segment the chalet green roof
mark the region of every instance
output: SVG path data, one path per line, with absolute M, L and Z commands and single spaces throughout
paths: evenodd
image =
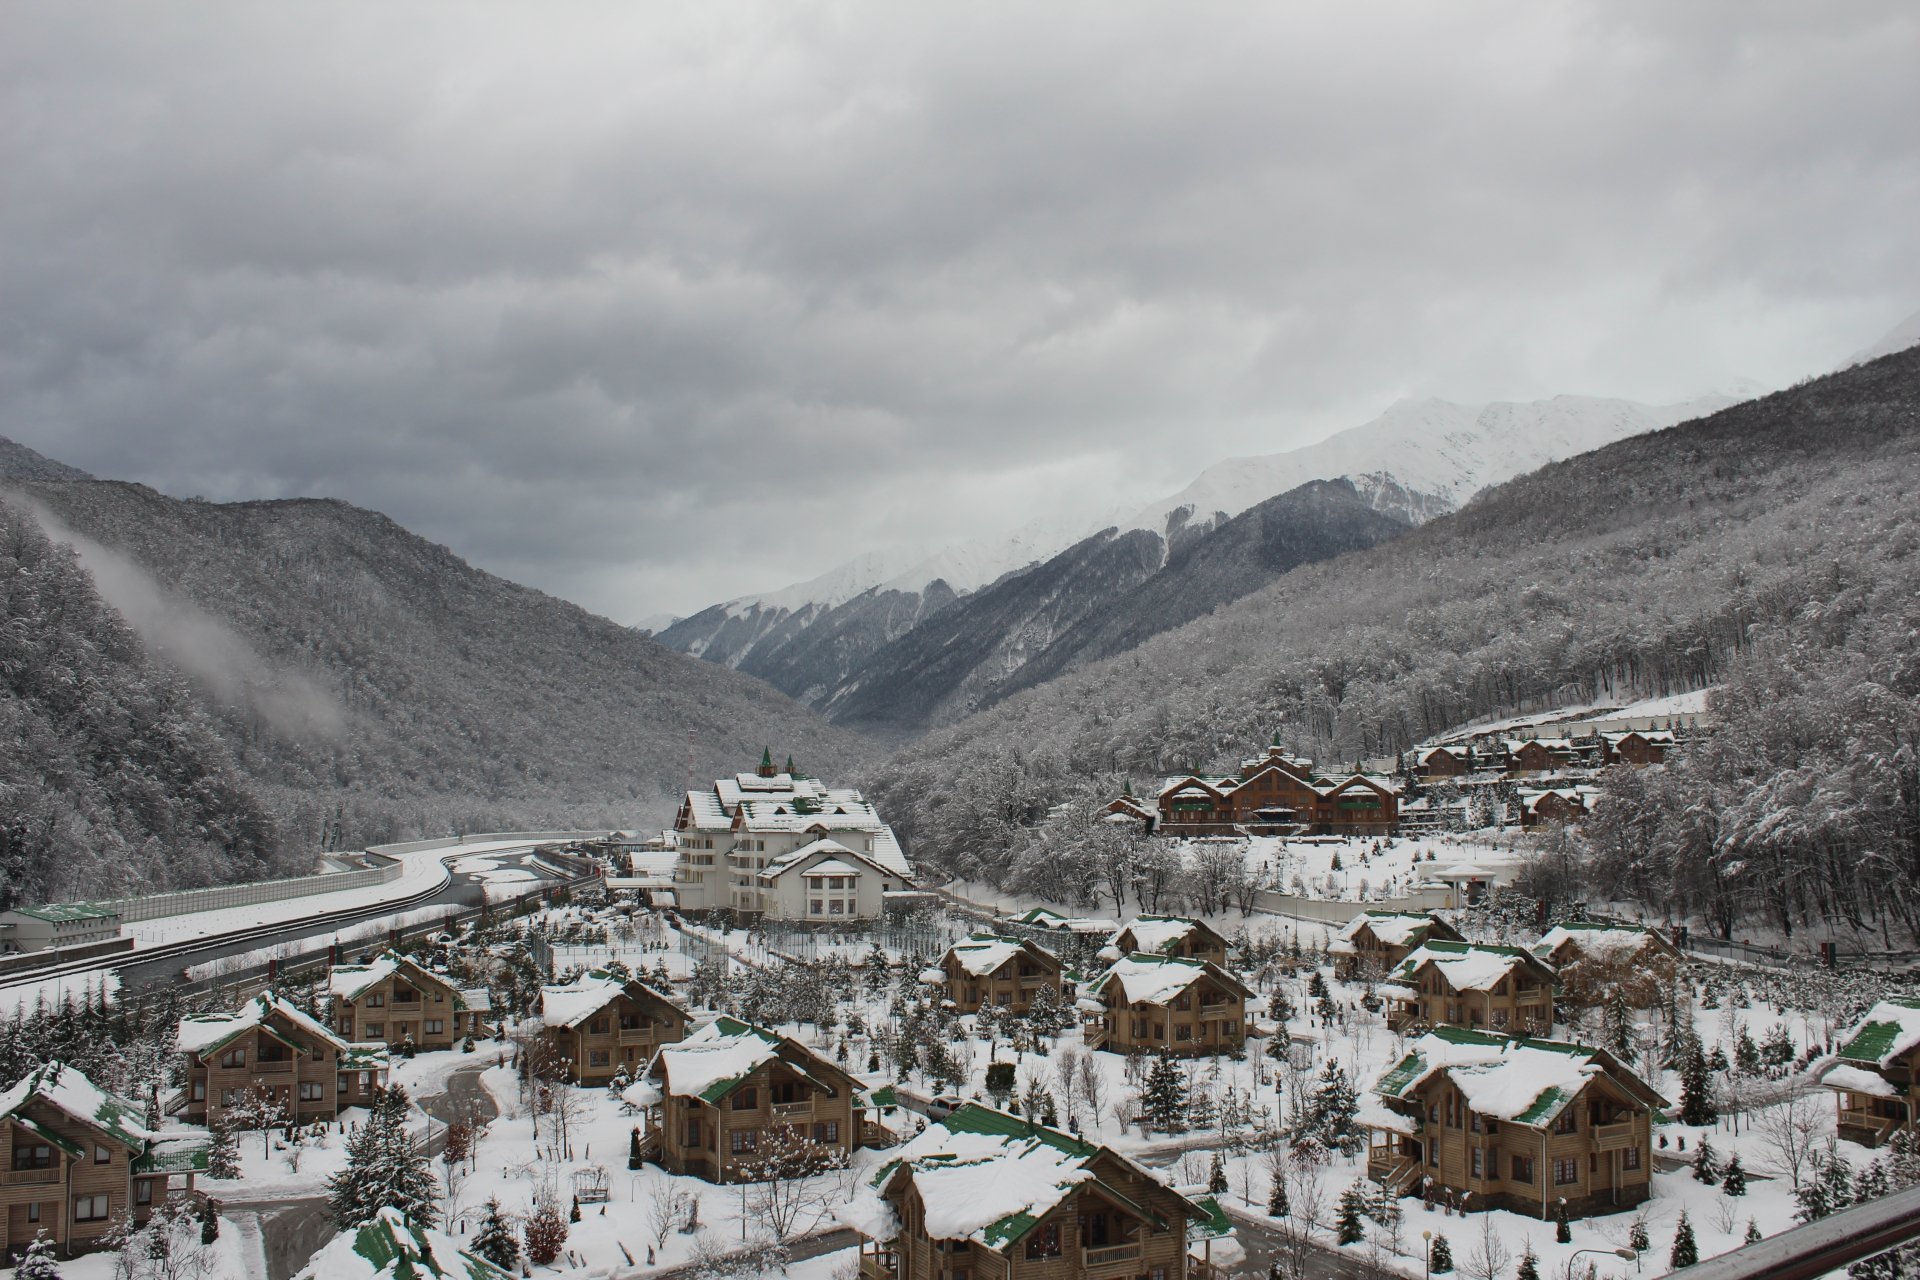
M 54 1130 L 23 1114 L 15 1114 L 11 1118 L 14 1123 L 44 1141 L 64 1151 L 69 1155 L 77 1159 L 85 1155 L 82 1147 Z
M 1234 1235 L 1233 1224 L 1213 1195 L 1187 1197 L 1188 1201 L 1201 1212 L 1189 1220 L 1187 1227 L 1187 1238 L 1191 1242 L 1224 1238 Z
M 1898 998 L 1878 1002 L 1839 1049 L 1838 1056 L 1845 1060 L 1877 1067 L 1912 1046 L 1907 1043 L 1920 1034 L 1920 999 Z
M 144 1154 L 135 1160 L 131 1168 L 135 1174 L 205 1173 L 209 1166 L 211 1137 L 196 1135 L 185 1135 L 178 1137 L 165 1137 L 155 1140 Z
M 368 1264 L 375 1276 L 390 1276 L 395 1280 L 512 1280 L 512 1274 L 472 1254 L 462 1251 L 447 1259 L 432 1248 L 424 1232 L 408 1222 L 396 1211 L 390 1209 L 357 1227 L 351 1250 Z
M 50 923 L 65 923 L 87 920 L 117 919 L 119 913 L 110 909 L 84 903 L 50 904 L 32 907 L 20 907 L 13 909 L 20 915 Z
M 1424 1034 L 1401 1060 L 1381 1074 L 1371 1089 L 1377 1096 L 1402 1101 L 1435 1071 L 1464 1071 L 1470 1079 L 1492 1080 L 1487 1072 L 1503 1075 L 1494 1091 L 1475 1108 L 1509 1122 L 1537 1128 L 1551 1122 L 1585 1086 L 1588 1077 L 1609 1065 L 1620 1073 L 1617 1083 L 1640 1095 L 1651 1108 L 1663 1101 L 1651 1088 L 1600 1050 L 1574 1043 L 1495 1035 L 1441 1025 Z M 1552 1058 L 1527 1058 L 1532 1052 L 1582 1060 L 1578 1066 L 1554 1067 Z M 1488 1050 L 1488 1055 L 1476 1055 L 1473 1050 Z

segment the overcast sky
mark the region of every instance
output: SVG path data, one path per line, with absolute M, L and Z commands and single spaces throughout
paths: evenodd
M 866 549 L 995 530 L 1057 502 L 1092 511 L 1177 489 L 1209 461 L 1308 442 L 1412 394 L 1475 400 L 1579 392 L 1677 400 L 1751 378 L 1775 386 L 1830 366 L 1920 306 L 1920 5 L 1760 3 L 1326 5 L 795 3 L 109 5 L 8 0 L 0 24 L 0 432 L 87 470 L 217 499 L 330 494 L 381 510 L 483 566 L 630 621 L 808 577 Z

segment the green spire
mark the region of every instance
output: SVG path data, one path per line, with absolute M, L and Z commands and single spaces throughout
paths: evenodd
M 797 776 L 794 761 L 790 753 L 785 761 L 785 771 L 788 775 Z
M 1123 795 L 1128 798 L 1133 798 L 1134 794 L 1131 787 L 1130 779 L 1125 781 L 1123 788 Z
M 1276 748 L 1282 745 L 1280 732 L 1276 730 L 1272 736 L 1271 745 Z
M 761 762 L 761 766 L 772 767 L 772 761 L 769 747 L 763 747 L 763 754 Z

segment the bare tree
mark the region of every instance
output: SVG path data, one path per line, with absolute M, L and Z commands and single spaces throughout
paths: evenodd
M 271 1130 L 286 1123 L 287 1113 L 285 1106 L 271 1088 L 251 1086 L 241 1092 L 226 1109 L 226 1120 L 233 1128 L 258 1129 L 262 1135 L 262 1157 L 270 1154 Z
M 1466 1259 L 1466 1270 L 1471 1280 L 1504 1280 L 1513 1255 L 1498 1232 L 1494 1228 L 1494 1216 L 1491 1212 L 1480 1214 L 1479 1237 Z
M 1080 1094 L 1085 1100 L 1094 1122 L 1097 1123 L 1107 1098 L 1107 1085 L 1106 1078 L 1094 1053 L 1082 1050 L 1079 1060 L 1079 1076 Z
M 1814 1091 L 1803 1082 L 1796 1082 L 1779 1102 L 1765 1111 L 1755 1126 L 1767 1151 L 1773 1158 L 1776 1171 L 1788 1177 L 1794 1190 L 1799 1190 L 1802 1175 L 1814 1151 L 1816 1140 L 1824 1127 L 1825 1111 L 1823 1100 L 1814 1096 Z
M 837 1184 L 833 1179 L 821 1176 L 841 1167 L 846 1162 L 843 1150 L 810 1140 L 798 1127 L 778 1127 L 767 1134 L 757 1158 L 742 1167 L 753 1183 L 747 1197 L 747 1209 L 778 1245 L 784 1245 L 795 1236 L 810 1230 L 826 1218 L 837 1198 Z
M 1079 1056 L 1083 1051 L 1070 1048 L 1059 1053 L 1055 1062 L 1055 1076 L 1058 1089 L 1058 1099 L 1063 1119 L 1070 1124 L 1075 1114 L 1080 1091 Z
M 592 1114 L 594 1107 L 581 1090 L 564 1083 L 554 1083 L 551 1087 L 551 1117 L 555 1139 L 562 1158 L 572 1160 L 571 1136 Z
M 670 1175 L 661 1174 L 649 1179 L 649 1194 L 646 1212 L 647 1227 L 656 1250 L 663 1250 L 666 1239 L 685 1219 L 689 1206 L 689 1194 L 681 1189 Z

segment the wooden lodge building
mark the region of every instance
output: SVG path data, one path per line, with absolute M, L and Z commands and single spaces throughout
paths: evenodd
M 1842 1036 L 1835 1064 L 1824 1073 L 1820 1083 L 1836 1093 L 1838 1136 L 1872 1147 L 1881 1146 L 1901 1130 L 1913 1132 L 1920 1117 L 1920 999 L 1903 998 L 1882 1001 L 1874 1006 L 1857 1025 Z
M 1128 922 L 1115 933 L 1101 953 L 1101 958 L 1112 961 L 1126 955 L 1144 953 L 1201 961 L 1224 966 L 1227 959 L 1228 944 L 1225 938 L 1205 922 L 1183 917 L 1156 915 L 1141 915 Z
M 858 1233 L 861 1280 L 987 1280 L 1019 1276 L 1026 1280 L 1183 1280 L 1210 1274 L 1214 1244 L 1233 1233 L 1226 1217 L 1208 1197 L 1182 1196 L 1141 1165 L 1103 1146 L 976 1104 L 967 1104 L 913 1138 L 841 1207 L 838 1217 Z
M 1546 1218 L 1562 1199 L 1573 1218 L 1612 1213 L 1643 1203 L 1651 1195 L 1653 1111 L 1667 1105 L 1664 1098 L 1605 1050 L 1561 1042 L 1512 1038 L 1441 1026 L 1415 1040 L 1407 1054 L 1378 1078 L 1360 1111 L 1359 1123 L 1369 1129 L 1368 1175 L 1392 1193 L 1447 1199 L 1467 1210 L 1501 1209 Z
M 568 1064 L 569 1076 L 578 1085 L 606 1085 L 620 1075 L 636 1079 L 661 1046 L 685 1038 L 690 1016 L 670 998 L 642 982 L 596 969 L 566 984 L 543 986 L 540 999 L 541 1036 L 549 1055 Z
M 1520 948 L 1478 945 L 1433 939 L 1410 953 L 1392 972 L 1381 992 L 1396 1006 L 1389 1014 L 1389 1025 L 1397 1031 L 1448 1026 L 1510 1034 L 1543 1034 L 1553 1025 L 1556 973 L 1533 953 Z
M 0 1258 L 23 1252 L 43 1231 L 62 1254 L 96 1248 L 130 1216 L 138 1225 L 174 1193 L 194 1194 L 196 1177 L 206 1172 L 209 1141 L 205 1135 L 165 1135 L 147 1127 L 141 1105 L 102 1090 L 77 1069 L 53 1061 L 38 1068 L 0 1095 Z
M 1667 754 L 1677 743 L 1676 735 L 1670 731 L 1644 730 L 1598 734 L 1601 765 L 1625 764 L 1640 767 L 1664 763 Z
M 859 1145 L 883 1145 L 887 1138 L 870 1127 L 868 1113 L 879 1105 L 844 1068 L 791 1039 L 724 1015 L 656 1053 L 643 1079 L 623 1092 L 625 1100 L 645 1110 L 648 1120 L 642 1151 L 670 1172 L 720 1183 L 762 1180 L 772 1162 L 804 1152 L 808 1157 L 843 1165 Z
M 171 1107 L 193 1125 L 219 1125 L 249 1094 L 271 1096 L 289 1121 L 303 1123 L 332 1118 L 350 1106 L 371 1106 L 376 1091 L 388 1082 L 389 1050 L 383 1042 L 352 1043 L 282 998 L 265 994 L 252 998 L 233 1013 L 183 1018 L 178 1029 L 178 1049 L 186 1058 L 185 1085 Z
M 1531 948 L 1532 953 L 1555 970 L 1559 1002 L 1584 1007 L 1598 1006 L 1617 992 L 1634 1008 L 1654 1008 L 1675 977 L 1683 958 L 1679 950 L 1656 930 L 1636 925 L 1584 921 L 1563 923 L 1546 932 Z
M 1413 952 L 1431 940 L 1461 942 L 1465 939 L 1452 925 L 1428 913 L 1367 909 L 1349 921 L 1328 948 L 1333 957 L 1336 976 L 1343 980 L 1384 978 Z
M 1177 1056 L 1202 1056 L 1234 1052 L 1242 1047 L 1246 1034 L 1246 1001 L 1254 994 L 1234 976 L 1213 962 L 1154 953 L 1136 953 L 1122 957 L 1090 985 L 1077 1002 L 1084 1016 L 1084 1041 L 1089 1047 L 1117 1052 L 1165 1052 Z
M 937 963 L 921 975 L 924 982 L 941 988 L 960 1013 L 977 1013 L 986 1004 L 1010 1009 L 1021 1015 L 1029 1012 L 1040 989 L 1048 988 L 1058 997 L 1063 993 L 1063 964 L 1054 954 L 1032 942 L 983 932 L 951 945 Z
M 329 979 L 334 1031 L 345 1040 L 376 1041 L 395 1047 L 408 1044 L 419 1050 L 448 1050 L 467 1037 L 491 1034 L 482 1020 L 482 993 L 468 993 L 409 958 L 389 950 L 365 964 L 333 965 Z
M 1309 834 L 1379 836 L 1397 833 L 1399 793 L 1388 781 L 1358 773 L 1339 781 L 1316 774 L 1312 761 L 1288 755 L 1275 741 L 1265 756 L 1244 762 L 1239 774 L 1223 777 L 1188 775 L 1166 779 L 1157 797 L 1157 831 L 1164 835 Z

